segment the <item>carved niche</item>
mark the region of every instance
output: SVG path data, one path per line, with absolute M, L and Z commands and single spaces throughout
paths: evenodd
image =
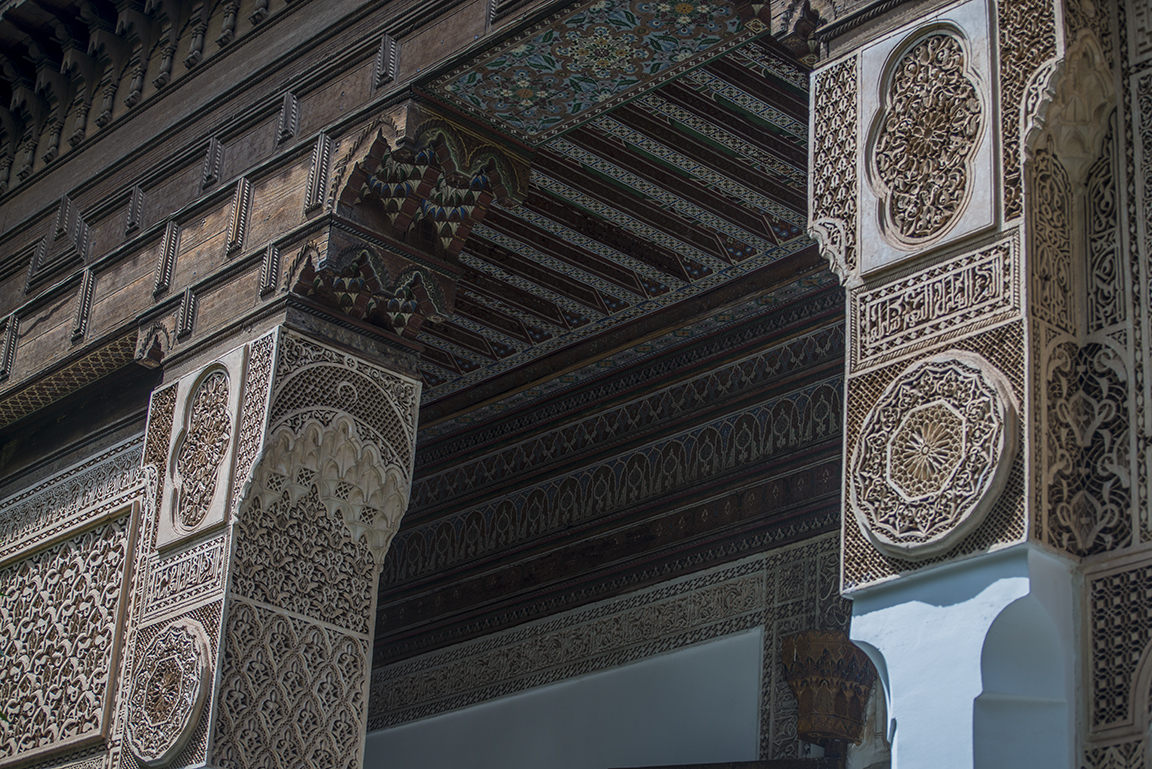
M 868 414 L 854 446 L 849 472 L 850 503 L 861 531 L 883 553 L 904 559 L 915 560 L 939 555 L 951 549 L 978 526 L 1003 489 L 1015 455 L 1017 443 L 1017 419 L 1014 401 L 1004 376 L 979 355 L 955 351 L 914 363 L 890 384 Z
M 157 536 L 157 546 L 165 548 L 224 522 L 231 485 L 237 419 L 247 347 L 241 347 L 197 373 L 183 378 L 175 385 L 177 406 L 170 439 Z
M 143 763 L 152 766 L 168 763 L 183 747 L 195 729 L 209 689 L 211 652 L 206 632 L 199 622 L 190 618 L 183 618 L 167 624 L 149 643 L 141 656 L 126 707 L 125 739 L 130 751 Z
M 860 253 L 862 274 L 891 265 L 925 251 L 995 225 L 990 57 L 988 12 L 983 0 L 971 0 L 934 17 L 929 24 L 896 32 L 861 51 L 860 82 L 869 85 L 861 93 L 860 127 L 867 137 L 861 142 L 860 160 L 867 183 L 860 187 L 860 241 L 877 245 Z

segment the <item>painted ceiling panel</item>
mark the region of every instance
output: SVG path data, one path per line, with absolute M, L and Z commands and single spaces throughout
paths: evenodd
M 541 22 L 478 61 L 467 62 L 425 87 L 431 96 L 464 111 L 489 110 L 485 120 L 503 133 L 537 143 L 527 194 L 519 205 L 491 207 L 482 223 L 475 225 L 459 257 L 461 302 L 454 317 L 425 324 L 418 339 L 426 345 L 425 407 L 594 339 L 655 311 L 671 310 L 691 299 L 805 249 L 806 70 L 770 38 L 759 38 L 737 22 L 737 11 L 696 4 L 683 22 L 671 19 L 664 4 L 602 0 Z M 715 39 L 698 39 L 689 57 L 695 68 L 660 65 L 649 71 L 637 64 L 628 102 L 609 99 L 602 105 L 579 104 L 545 115 L 572 72 L 602 67 L 605 80 L 619 75 L 616 69 L 660 57 L 650 51 L 629 59 L 650 33 L 663 36 L 671 25 L 679 30 L 702 24 Z M 552 94 L 520 105 L 497 99 L 486 77 L 513 60 L 536 68 L 533 82 L 551 82 Z M 574 28 L 618 42 L 618 49 L 598 49 L 605 60 L 590 63 L 592 42 L 577 51 L 567 33 Z

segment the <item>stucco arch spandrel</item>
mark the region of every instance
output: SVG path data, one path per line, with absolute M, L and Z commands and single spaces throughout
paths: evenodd
M 353 539 L 361 541 L 371 550 L 378 568 L 408 506 L 414 455 L 419 385 L 346 353 L 319 345 L 281 330 L 277 335 L 277 352 L 271 380 L 249 394 L 253 411 L 265 414 L 249 421 L 246 402 L 245 438 L 260 443 L 234 508 L 241 519 L 254 504 L 265 510 L 285 496 L 293 507 L 314 489 L 318 501 L 334 519 L 342 520 Z

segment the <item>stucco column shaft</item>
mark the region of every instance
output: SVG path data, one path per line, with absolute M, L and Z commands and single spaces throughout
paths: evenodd
M 868 648 L 884 679 L 894 726 L 893 765 L 910 767 L 1070 766 L 1076 751 L 1076 640 L 1072 608 L 1074 559 L 1133 541 L 1128 485 L 1136 470 L 1129 460 L 1128 350 L 1133 327 L 1108 276 L 1122 272 L 1108 240 L 1116 218 L 1108 126 L 1115 99 L 1103 23 L 1089 27 L 1051 0 L 960 0 L 948 3 L 903 4 L 840 20 L 825 32 L 828 59 L 812 74 L 810 232 L 846 286 L 849 339 L 846 367 L 842 591 L 854 601 L 851 638 Z M 1014 632 L 1034 653 L 1018 661 L 1003 637 Z

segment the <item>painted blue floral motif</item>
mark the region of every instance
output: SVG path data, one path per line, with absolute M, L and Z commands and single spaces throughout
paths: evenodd
M 530 141 L 543 141 L 630 97 L 642 87 L 679 73 L 710 59 L 764 31 L 762 25 L 743 28 L 732 6 L 698 2 L 651 2 L 647 0 L 599 0 L 550 19 L 512 39 L 487 58 L 473 62 L 435 82 L 429 87 Z

